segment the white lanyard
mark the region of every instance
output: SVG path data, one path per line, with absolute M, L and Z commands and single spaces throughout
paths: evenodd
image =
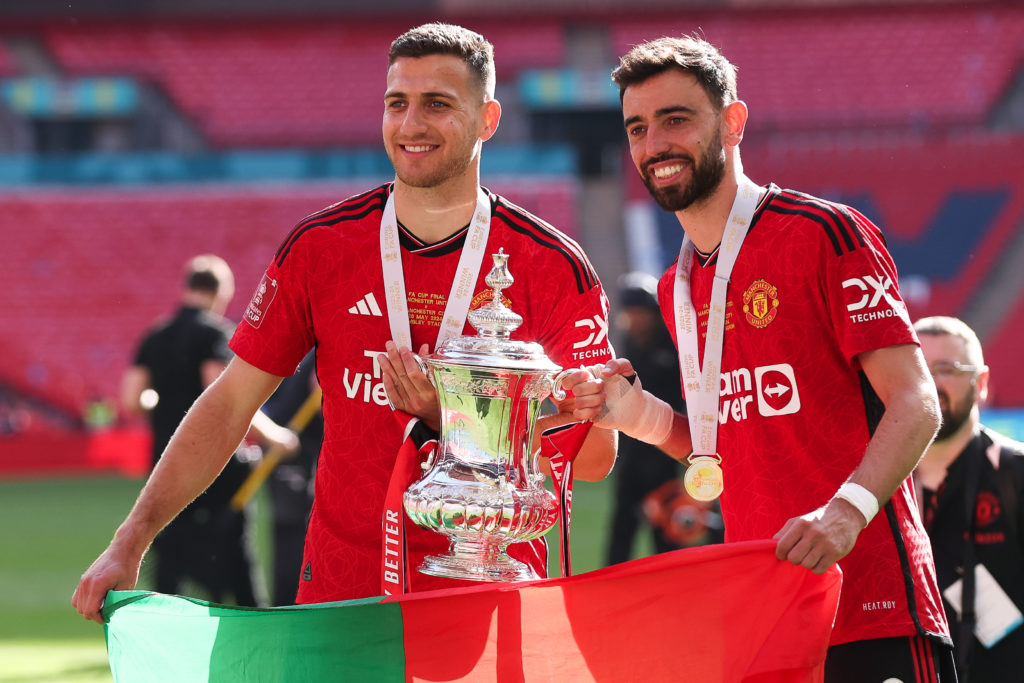
M 490 197 L 478 186 L 476 208 L 467 233 L 446 305 L 445 311 L 433 350 L 444 341 L 462 334 L 488 239 L 491 217 Z M 382 215 L 380 231 L 380 246 L 385 294 L 392 340 L 400 347 L 412 348 L 407 296 L 405 285 L 393 191 L 389 196 Z
M 698 353 L 698 318 L 691 298 L 690 277 L 694 248 L 689 238 L 684 234 L 676 269 L 674 288 L 675 322 L 680 365 L 694 455 L 717 456 L 717 442 L 721 363 L 726 313 L 726 295 L 729 278 L 757 205 L 760 188 L 745 176 L 741 176 L 737 192 L 720 245 L 712 290 L 702 367 Z

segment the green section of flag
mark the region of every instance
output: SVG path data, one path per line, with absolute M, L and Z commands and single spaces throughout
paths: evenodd
M 382 604 L 378 598 L 280 608 L 228 608 L 200 600 L 139 591 L 109 592 L 104 610 L 108 654 L 114 681 L 195 682 L 352 680 L 405 681 L 405 662 L 401 606 L 396 603 Z

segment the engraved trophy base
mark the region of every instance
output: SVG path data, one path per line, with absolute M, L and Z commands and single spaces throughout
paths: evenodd
M 473 581 L 504 582 L 534 580 L 541 578 L 530 566 L 509 556 L 503 549 L 495 545 L 473 540 L 453 540 L 450 553 L 445 555 L 431 555 L 426 557 L 417 569 L 421 573 L 438 577 Z

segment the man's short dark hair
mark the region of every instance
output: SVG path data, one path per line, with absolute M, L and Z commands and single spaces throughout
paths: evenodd
M 720 109 L 737 100 L 736 67 L 727 60 L 716 47 L 696 35 L 676 37 L 664 37 L 635 46 L 625 55 L 621 57 L 619 66 L 612 71 L 611 78 L 620 90 L 620 101 L 629 86 L 641 83 L 652 77 L 674 68 L 693 75 L 704 89 L 713 103 Z
M 228 286 L 233 287 L 233 275 L 225 261 L 219 257 L 211 254 L 204 254 L 190 259 L 185 268 L 185 289 L 216 295 Z
M 488 99 L 493 98 L 495 83 L 495 74 L 493 45 L 480 34 L 460 26 L 437 22 L 422 25 L 412 29 L 401 35 L 392 42 L 389 53 L 388 62 L 389 68 L 398 58 L 417 58 L 435 55 L 452 55 L 464 60 Z

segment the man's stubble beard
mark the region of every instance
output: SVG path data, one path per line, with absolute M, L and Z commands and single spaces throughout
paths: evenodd
M 442 166 L 417 176 L 402 172 L 390 156 L 390 149 L 388 153 L 393 167 L 399 180 L 404 184 L 410 187 L 421 188 L 435 188 L 441 186 L 450 180 L 466 172 L 474 160 L 479 157 L 481 150 L 475 140 L 462 142 L 463 149 L 458 150 L 448 158 L 442 161 Z
M 701 163 L 697 166 L 690 155 L 664 155 L 645 163 L 642 180 L 655 201 L 663 210 L 671 212 L 681 211 L 706 200 L 717 190 L 725 174 L 726 161 L 720 135 L 717 131 L 701 158 Z M 691 171 L 690 181 L 682 186 L 678 184 L 665 187 L 658 187 L 653 183 L 649 169 L 652 164 L 678 158 L 689 164 Z
M 941 392 L 946 398 L 946 403 L 949 407 L 941 411 L 942 419 L 942 423 L 935 437 L 935 442 L 940 442 L 945 440 L 956 434 L 963 425 L 967 422 L 971 415 L 976 399 L 976 388 L 972 387 L 963 404 L 961 410 L 954 410 L 952 403 L 947 392 Z
M 443 166 L 425 174 L 417 176 L 402 173 L 396 166 L 396 176 L 407 186 L 418 188 L 431 188 L 438 187 L 457 175 L 467 166 L 463 162 L 461 165 L 457 159 L 448 159 Z

